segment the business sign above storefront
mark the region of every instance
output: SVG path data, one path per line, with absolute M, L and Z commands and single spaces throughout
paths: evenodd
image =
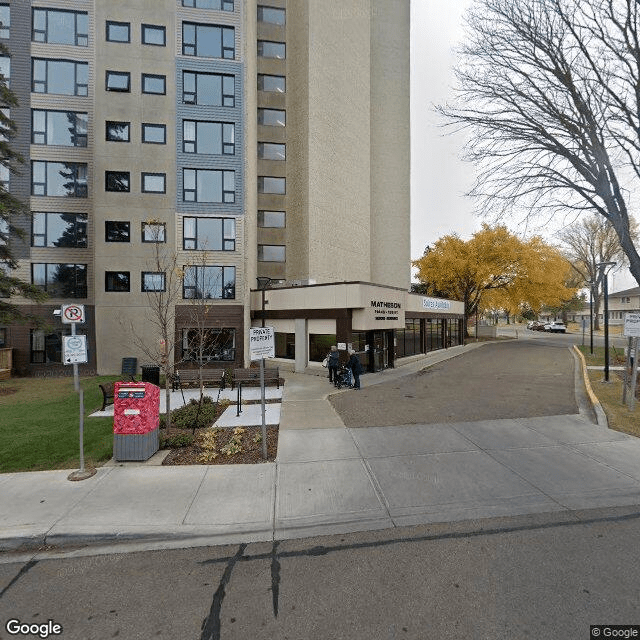
M 403 328 L 405 324 L 405 315 L 403 306 L 403 302 L 399 299 L 394 300 L 387 297 L 385 298 L 373 298 L 369 300 L 369 306 L 363 309 L 353 310 L 353 329 L 362 331 L 365 330 L 390 329 Z
M 434 310 L 447 311 L 451 309 L 451 301 L 447 300 L 428 297 L 422 297 L 422 305 L 425 310 Z

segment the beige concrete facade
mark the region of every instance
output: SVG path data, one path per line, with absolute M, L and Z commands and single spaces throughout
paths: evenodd
M 88 175 L 87 197 L 31 196 L 31 211 L 85 214 L 88 218 L 86 247 L 26 247 L 17 275 L 29 281 L 33 263 L 87 265 L 87 295 L 78 301 L 90 309 L 91 324 L 86 327 L 95 342 L 90 369 L 100 374 L 118 373 L 122 358 L 136 356 L 141 364 L 149 361 L 148 351 L 136 345 L 142 339 L 153 352 L 160 344 L 148 293 L 142 290 L 143 272 L 165 272 L 177 310 L 175 359 L 180 359 L 181 332 L 187 329 L 191 308 L 207 307 L 210 326 L 234 331 L 236 358 L 230 365 L 247 365 L 248 331 L 262 299 L 252 292 L 261 276 L 286 284 L 360 282 L 376 284 L 306 290 L 287 287 L 266 293 L 273 309 L 325 308 L 327 317 L 311 317 L 293 327 L 298 336 L 345 331 L 334 309 L 354 309 L 354 331 L 369 327 L 368 287 L 387 286 L 385 295 L 404 300 L 409 283 L 409 0 L 248 0 L 235 0 L 230 8 L 184 7 L 178 0 L 41 0 L 12 6 L 11 47 L 21 53 L 25 70 L 33 58 L 84 62 L 89 66 L 87 96 L 34 91 L 23 79 L 21 122 L 30 122 L 31 109 L 87 112 L 88 118 L 87 146 L 29 144 L 29 125 L 22 127 L 30 161 L 86 163 Z M 88 18 L 87 44 L 65 45 L 31 41 L 31 12 L 34 7 L 80 12 Z M 235 275 L 235 295 L 192 303 L 179 281 L 186 267 L 233 267 Z M 183 121 L 234 123 L 236 148 L 231 156 L 187 151 L 183 138 Z M 234 249 L 206 250 L 187 246 L 184 236 L 184 218 L 235 220 Z M 232 56 L 195 55 L 183 48 L 183 24 L 235 30 Z M 186 195 L 185 171 L 234 172 L 234 200 L 219 202 Z M 186 97 L 185 72 L 199 77 L 234 77 L 233 104 L 203 103 Z M 129 191 L 107 191 L 106 172 L 127 172 Z M 106 238 L 106 222 L 128 223 L 129 241 L 111 241 Z M 167 38 L 163 46 L 142 43 L 144 24 L 162 28 Z M 167 135 L 161 144 L 142 141 L 144 124 L 163 125 Z M 127 91 L 107 90 L 108 72 L 129 73 L 130 85 Z M 128 41 L 108 41 L 107 24 L 112 22 L 130 26 Z M 107 140 L 107 122 L 128 123 L 128 140 Z M 143 241 L 143 223 L 160 224 L 164 235 L 162 243 Z M 142 88 L 143 76 L 164 77 L 165 92 L 147 94 Z M 258 157 L 260 144 L 286 145 L 286 158 Z M 107 290 L 107 273 L 129 276 L 129 290 Z M 143 191 L 143 174 L 165 179 L 163 192 Z M 265 178 L 283 178 L 287 188 L 280 194 L 261 188 Z M 30 371 L 29 344 L 16 345 L 21 371 Z M 258 19 L 259 9 L 283 9 L 285 20 Z M 282 115 L 282 122 L 260 123 L 264 109 Z M 259 53 L 264 43 L 279 46 L 286 55 Z M 261 77 L 284 83 L 275 88 L 259 85 Z M 400 316 L 386 325 L 388 330 L 404 326 Z M 72 301 L 52 298 L 50 306 Z M 288 318 L 277 320 L 290 329 Z

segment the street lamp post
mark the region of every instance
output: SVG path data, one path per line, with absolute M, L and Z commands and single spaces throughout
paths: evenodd
M 265 308 L 266 304 L 265 297 L 265 292 L 269 287 L 272 279 L 268 277 L 257 277 L 258 288 L 261 292 L 261 311 L 262 313 L 261 326 L 265 328 Z
M 595 264 L 599 271 L 598 281 L 603 278 L 604 311 L 604 344 L 605 351 L 604 356 L 605 360 L 604 369 L 604 381 L 609 383 L 609 328 L 608 305 L 608 272 L 605 274 L 605 269 L 616 265 L 616 262 L 603 262 Z

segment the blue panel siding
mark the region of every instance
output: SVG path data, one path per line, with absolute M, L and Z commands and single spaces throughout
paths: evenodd
M 222 214 L 242 215 L 244 211 L 244 106 L 243 102 L 244 88 L 243 83 L 244 71 L 243 64 L 236 61 L 192 59 L 187 57 L 177 58 L 176 76 L 177 90 L 176 119 L 176 148 L 177 172 L 176 211 L 182 214 Z M 217 121 L 235 123 L 235 156 L 223 155 L 219 156 L 183 153 L 182 121 L 186 119 Z M 235 204 L 226 203 L 214 204 L 210 203 L 184 202 L 182 198 L 183 186 L 183 168 L 233 170 L 235 174 Z M 234 108 L 190 105 L 182 103 L 183 83 L 183 71 L 226 74 L 235 76 L 235 104 Z

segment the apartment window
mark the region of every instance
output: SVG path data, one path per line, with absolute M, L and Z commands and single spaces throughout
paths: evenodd
M 285 262 L 285 255 L 286 253 L 284 245 L 258 245 L 258 261 L 265 262 Z
M 74 197 L 87 198 L 87 164 L 81 163 L 38 161 L 32 161 L 31 165 L 32 171 L 32 182 L 31 193 L 34 196 Z
M 0 328 L 0 348 L 6 348 L 7 344 L 7 329 L 3 327 L 4 328 Z
M 265 194 L 286 194 L 286 178 L 263 176 L 258 176 L 258 192 Z
M 162 292 L 166 290 L 166 274 L 163 272 L 141 272 L 141 290 L 144 292 Z
M 143 193 L 166 193 L 166 174 L 162 173 L 141 173 L 141 189 Z
M 10 7 L 6 4 L 2 4 L 0 7 L 0 38 L 7 39 L 10 37 Z
M 7 56 L 0 56 L 0 73 L 6 82 L 7 86 L 10 86 L 11 66 L 11 59 Z
M 258 158 L 268 160 L 286 160 L 286 144 L 268 143 L 258 142 Z
M 182 0 L 182 6 L 186 7 L 217 10 L 228 11 L 232 12 L 234 9 L 234 0 Z
M 258 213 L 258 227 L 265 228 L 285 228 L 286 216 L 285 211 L 274 211 L 260 210 Z
M 183 299 L 235 299 L 235 267 L 225 266 L 184 266 L 183 293 Z
M 130 92 L 130 72 L 125 72 L 106 70 L 106 78 L 105 87 L 107 91 L 120 92 Z
M 187 202 L 214 203 L 235 203 L 235 171 L 230 171 L 195 169 L 183 169 L 183 200 Z
M 142 44 L 160 46 L 166 46 L 166 27 L 157 25 L 142 24 L 141 39 Z
M 34 8 L 32 14 L 32 41 L 41 43 L 73 45 L 86 47 L 88 43 L 88 14 L 84 12 L 50 9 Z
M 235 55 L 235 33 L 234 28 L 230 27 L 183 22 L 183 34 L 182 53 L 186 56 L 191 56 L 217 58 L 234 59 Z
M 185 120 L 183 122 L 183 149 L 185 153 L 211 154 L 218 155 L 233 155 L 235 151 L 235 127 L 233 123 L 212 122 Z
M 8 167 L 4 165 L 0 165 L 0 184 L 4 189 L 5 191 L 9 191 L 10 172 Z
M 284 127 L 286 124 L 286 112 L 283 110 L 279 110 L 263 108 L 258 108 L 258 125 Z
M 32 329 L 30 332 L 30 362 L 34 364 L 48 364 L 53 363 L 60 364 L 62 361 L 62 332 L 60 331 L 46 334 L 44 330 L 40 329 Z
M 142 93 L 165 95 L 166 93 L 166 76 L 162 75 L 142 74 L 141 86 Z
M 126 22 L 106 21 L 106 40 L 111 42 L 128 43 L 130 42 L 130 23 Z
M 205 362 L 218 361 L 235 361 L 235 330 L 230 328 L 217 328 L 205 327 L 203 328 L 189 328 L 183 329 L 182 338 L 182 360 L 187 361 Z
M 130 272 L 121 272 L 107 271 L 105 274 L 105 292 L 130 292 Z
M 32 144 L 63 146 L 82 147 L 87 147 L 87 124 L 88 118 L 87 113 L 67 111 L 39 110 L 32 109 Z
M 161 144 L 166 144 L 166 125 L 162 124 L 142 123 L 142 143 Z
M 257 16 L 258 22 L 264 22 L 266 23 L 284 26 L 286 23 L 286 14 L 284 9 L 271 7 L 262 5 L 258 5 L 257 10 Z
M 280 76 L 263 74 L 258 74 L 258 90 L 268 92 L 286 93 L 286 80 L 284 76 Z
M 235 218 L 199 217 L 185 217 L 183 220 L 183 248 L 186 250 L 200 250 L 235 251 Z
M 75 61 L 32 58 L 32 92 L 37 93 L 83 96 L 88 96 L 88 63 Z
M 235 107 L 235 78 L 231 75 L 225 75 L 185 71 L 183 74 L 183 103 L 203 106 L 214 106 Z
M 257 47 L 257 52 L 259 57 L 277 59 L 286 59 L 286 47 L 285 43 L 262 40 L 258 40 Z
M 630 297 L 621 297 L 620 302 L 623 303 L 630 303 Z
M 130 122 L 106 121 L 105 126 L 106 127 L 105 138 L 107 141 L 126 142 L 130 142 Z
M 130 192 L 130 172 L 114 171 L 105 171 L 105 191 L 112 192 Z
M 33 212 L 32 219 L 31 247 L 87 248 L 87 214 L 65 213 Z
M 31 266 L 31 281 L 33 285 L 37 286 L 47 292 L 51 297 L 58 298 L 64 297 L 75 298 L 87 298 L 87 264 L 33 263 Z
M 165 223 L 147 222 L 142 222 L 142 242 L 147 243 L 162 243 L 166 242 L 166 228 Z
M 124 242 L 126 243 L 130 242 L 130 221 L 105 221 L 105 242 Z

